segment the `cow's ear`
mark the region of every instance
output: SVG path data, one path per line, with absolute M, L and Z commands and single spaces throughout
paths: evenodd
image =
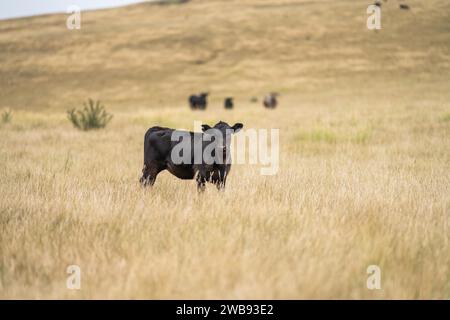
M 210 125 L 204 124 L 202 126 L 202 131 L 204 132 L 212 128 L 209 126 Z
M 243 128 L 243 124 L 241 123 L 235 123 L 237 124 L 233 125 L 232 130 L 233 128 L 234 133 L 236 133 L 242 129 Z

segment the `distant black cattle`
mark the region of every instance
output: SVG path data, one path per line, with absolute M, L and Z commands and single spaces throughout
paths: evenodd
M 280 95 L 277 93 L 271 93 L 265 97 L 264 98 L 263 103 L 266 108 L 268 108 L 273 109 L 277 107 L 278 103 L 277 97 Z
M 225 99 L 224 104 L 225 109 L 233 109 L 234 105 L 234 102 L 232 97 L 229 97 Z
M 408 10 L 411 8 L 406 4 L 401 4 L 399 5 L 400 9 L 404 10 Z
M 189 100 L 190 108 L 194 110 L 196 109 L 205 110 L 207 106 L 207 98 L 209 94 L 210 93 L 202 93 L 199 95 L 191 95 L 189 98 Z
M 242 123 L 237 123 L 231 127 L 226 123 L 221 121 L 212 128 L 207 125 L 202 125 L 202 129 L 203 133 L 196 133 L 165 128 L 156 126 L 151 128 L 146 132 L 144 140 L 144 165 L 140 182 L 144 186 L 152 186 L 155 182 L 157 175 L 162 171 L 167 169 L 172 174 L 181 179 L 192 179 L 196 178 L 198 190 L 203 192 L 206 182 L 214 183 L 218 189 L 224 189 L 227 178 L 231 168 L 230 147 L 231 135 L 243 128 Z M 184 138 L 189 142 L 189 150 L 180 152 L 180 146 L 185 144 Z M 213 157 L 205 158 L 204 153 L 206 147 L 213 152 Z M 176 156 L 182 156 L 181 160 Z

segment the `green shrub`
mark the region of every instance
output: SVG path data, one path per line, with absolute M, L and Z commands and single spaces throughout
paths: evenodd
M 12 117 L 12 111 L 8 109 L 7 109 L 3 111 L 1 116 L 2 122 L 3 123 L 9 123 L 11 121 Z
M 91 99 L 84 103 L 84 110 L 79 110 L 73 109 L 68 111 L 68 118 L 76 128 L 83 130 L 87 130 L 104 128 L 110 121 L 113 116 L 107 113 L 104 107 L 100 103 L 100 101 L 95 101 Z

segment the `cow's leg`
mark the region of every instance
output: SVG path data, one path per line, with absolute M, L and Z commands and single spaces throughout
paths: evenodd
M 164 168 L 155 163 L 152 163 L 148 164 L 144 164 L 144 166 L 143 171 L 142 169 L 143 174 L 140 180 L 141 185 L 145 187 L 148 186 L 153 186 L 156 180 L 157 175 L 161 172 Z
M 216 171 L 215 171 L 211 178 L 212 178 L 211 181 L 216 187 L 219 191 L 223 191 L 225 187 L 226 183 L 227 175 L 227 171 L 223 169 L 221 169 Z
M 223 171 L 222 170 L 221 175 L 217 183 L 216 184 L 217 189 L 220 191 L 224 191 L 225 189 L 227 177 L 227 175 L 226 171 Z
M 207 180 L 205 175 L 199 172 L 196 179 L 197 181 L 197 188 L 198 192 L 204 192 L 206 188 L 206 184 Z
M 218 190 L 220 191 L 224 191 L 226 183 L 226 179 L 220 179 L 215 183 Z
M 152 174 L 151 176 L 152 170 L 152 166 L 149 164 L 144 164 L 144 166 L 142 170 L 142 177 L 140 178 L 140 182 L 143 187 L 150 186 L 154 185 L 155 179 L 156 178 L 152 178 Z

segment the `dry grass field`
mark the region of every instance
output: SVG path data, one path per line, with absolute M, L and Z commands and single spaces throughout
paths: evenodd
M 12 109 L 12 121 L 0 125 L 0 298 L 127 299 L 197 298 L 222 299 L 322 299 L 450 299 L 450 4 L 447 0 L 407 1 L 412 10 L 399 10 L 397 0 L 382 3 L 382 31 L 369 31 L 366 27 L 366 1 L 239 0 L 194 0 L 185 4 L 169 5 L 142 4 L 116 9 L 82 13 L 82 30 L 70 31 L 65 28 L 66 14 L 0 21 L 0 111 Z M 237 165 L 232 168 L 225 193 L 209 186 L 204 194 L 197 194 L 195 181 L 181 181 L 166 172 L 160 175 L 153 189 L 143 189 L 138 185 L 143 158 L 143 136 L 148 127 L 155 125 L 192 129 L 194 119 L 213 125 L 220 120 L 244 123 L 245 128 L 280 128 L 280 171 L 274 176 L 260 176 L 259 165 Z M 80 106 L 89 97 L 101 100 L 115 117 L 105 129 L 83 132 L 74 128 L 67 119 L 66 110 Z M 200 91 L 211 91 L 210 107 L 204 112 L 188 110 L 187 96 Z M 278 110 L 267 110 L 250 98 L 260 97 L 270 90 L 282 93 Z M 66 289 L 66 267 L 73 264 L 81 266 L 81 290 Z M 378 265 L 382 270 L 381 290 L 367 290 L 367 266 Z M 233 111 L 223 110 L 222 99 L 234 95 L 237 104 Z

